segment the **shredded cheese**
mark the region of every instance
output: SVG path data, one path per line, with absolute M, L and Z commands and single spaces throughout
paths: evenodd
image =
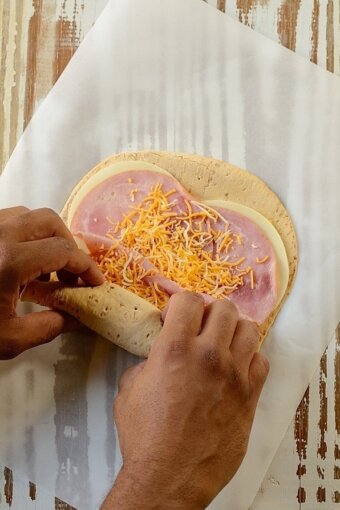
M 256 259 L 256 263 L 261 264 L 265 263 L 269 258 L 269 256 L 267 255 L 265 256 L 261 259 L 260 260 L 257 256 Z
M 243 243 L 243 236 L 240 234 L 234 234 L 235 239 L 236 238 L 238 245 L 242 245 Z
M 231 233 L 228 221 L 211 207 L 195 202 L 171 200 L 171 196 L 176 190 L 164 192 L 158 183 L 138 206 L 131 205 L 131 211 L 116 225 L 111 221 L 112 226 L 107 236 L 118 241 L 109 249 L 101 249 L 93 256 L 106 278 L 146 299 L 160 308 L 164 308 L 169 298 L 168 294 L 157 285 L 157 274 L 160 273 L 186 289 L 211 295 L 216 298 L 225 298 L 239 287 L 245 284 L 245 277 L 249 277 L 251 289 L 255 286 L 253 268 L 245 266 L 246 258 L 242 256 L 239 260 L 229 261 L 229 252 L 233 247 L 233 243 L 242 244 L 242 235 Z M 222 220 L 224 225 L 223 231 L 211 227 L 218 220 Z M 132 199 L 139 189 L 133 189 L 130 194 Z M 264 258 L 257 263 L 266 262 Z

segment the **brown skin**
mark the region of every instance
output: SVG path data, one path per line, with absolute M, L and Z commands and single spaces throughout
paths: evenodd
M 205 508 L 210 502 L 232 478 L 238 469 L 245 455 L 257 403 L 269 369 L 268 360 L 257 352 L 259 337 L 258 329 L 254 323 L 239 319 L 235 306 L 226 300 L 217 301 L 205 308 L 202 298 L 195 294 L 184 292 L 175 295 L 171 298 L 163 329 L 152 348 L 148 361 L 126 371 L 121 380 L 119 393 L 114 404 L 114 413 L 123 459 L 123 466 L 113 487 L 102 506 L 102 510 L 131 510 L 137 508 L 141 510 L 196 510 Z
M 267 360 L 257 352 L 259 336 L 257 327 L 249 321 L 240 320 L 235 306 L 227 301 L 216 301 L 205 308 L 202 298 L 196 294 L 184 292 L 172 296 L 166 313 L 164 326 L 152 349 L 147 361 L 126 371 L 121 380 L 119 393 L 114 404 L 114 412 L 123 458 L 123 466 L 113 487 L 102 506 L 102 510 L 157 510 L 202 510 L 232 478 L 239 467 L 245 454 L 256 407 L 269 368 Z M 22 207 L 0 210 L 0 359 L 9 359 L 32 347 L 48 342 L 64 331 L 74 327 L 74 321 L 60 312 L 49 310 L 18 317 L 15 309 L 23 286 L 35 279 L 48 277 L 51 272 L 57 271 L 60 279 L 75 283 L 79 277 L 88 285 L 100 285 L 104 279 L 93 261 L 78 249 L 71 234 L 56 213 L 48 209 L 32 211 Z
M 7 208 L 0 211 L 0 359 L 10 359 L 30 348 L 50 341 L 60 334 L 75 327 L 76 321 L 62 313 L 50 310 L 29 314 L 23 317 L 18 317 L 16 313 L 16 307 L 22 288 L 31 281 L 38 278 L 48 278 L 51 272 L 57 271 L 61 279 L 75 282 L 79 277 L 86 283 L 90 285 L 98 285 L 104 282 L 104 278 L 95 264 L 89 257 L 79 250 L 70 232 L 56 213 L 49 209 L 42 209 L 31 211 L 24 207 Z

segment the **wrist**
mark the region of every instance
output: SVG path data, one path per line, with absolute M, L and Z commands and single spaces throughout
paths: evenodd
M 122 467 L 110 492 L 101 509 L 102 510 L 135 510 L 136 506 L 140 510 L 186 510 L 204 510 L 208 502 L 204 496 L 200 487 L 195 487 L 189 483 L 178 480 L 174 471 L 166 473 L 154 470 L 147 464 L 130 465 Z

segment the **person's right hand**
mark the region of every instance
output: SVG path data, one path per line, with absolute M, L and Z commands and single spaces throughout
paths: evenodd
M 22 206 L 0 210 L 0 360 L 8 359 L 16 356 L 27 349 L 49 341 L 76 324 L 76 320 L 55 310 L 48 310 L 34 313 L 21 317 L 16 315 L 16 307 L 22 287 L 34 279 L 46 276 L 55 271 L 59 271 L 59 276 L 65 280 L 76 282 L 80 276 L 84 282 L 90 285 L 98 285 L 104 282 L 104 278 L 93 260 L 78 248 L 70 232 L 57 214 L 49 209 L 40 209 L 31 211 Z
M 119 393 L 114 404 L 114 412 L 123 459 L 123 466 L 112 490 L 101 508 L 111 510 L 150 509 L 175 510 L 203 509 L 232 478 L 238 469 L 245 454 L 256 407 L 269 367 L 268 362 L 264 356 L 257 352 L 259 337 L 258 328 L 254 323 L 239 319 L 237 308 L 228 300 L 217 300 L 204 309 L 203 299 L 199 295 L 183 292 L 172 295 L 162 331 L 152 348 L 148 361 L 128 370 L 122 377 Z

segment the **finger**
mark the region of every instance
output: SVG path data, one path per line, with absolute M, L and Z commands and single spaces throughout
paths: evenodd
M 6 245 L 3 254 L 1 277 L 1 282 L 9 284 L 15 282 L 22 285 L 40 277 L 42 275 L 63 269 L 79 276 L 86 283 L 90 285 L 99 285 L 104 283 L 105 279 L 94 261 L 88 256 L 64 238 L 60 237 L 54 237 L 52 238 L 18 244 Z
M 205 343 L 207 342 L 216 346 L 222 346 L 226 348 L 229 348 L 233 338 L 234 333 L 236 329 L 239 316 L 236 306 L 230 301 L 226 299 L 222 299 L 220 300 L 216 300 L 206 307 L 203 323 L 203 327 L 200 336 Z
M 29 211 L 29 209 L 23 206 L 19 206 L 15 207 L 7 208 L 0 210 L 0 222 L 3 222 L 9 219 L 20 215 Z
M 254 322 L 246 320 L 240 320 L 237 325 L 231 345 L 230 350 L 233 356 L 235 363 L 239 370 L 248 372 L 252 360 L 255 352 L 258 351 L 260 335 L 258 327 Z
M 130 389 L 132 384 L 137 376 L 141 373 L 144 368 L 146 361 L 145 361 L 138 364 L 128 368 L 122 375 L 119 381 L 119 383 L 118 388 L 119 392 L 125 391 Z
M 258 401 L 269 372 L 269 368 L 270 368 L 268 359 L 265 356 L 258 352 L 253 355 L 249 370 L 249 382 L 250 392 L 252 399 L 256 407 Z
M 50 342 L 60 334 L 71 331 L 77 328 L 79 324 L 75 319 L 59 312 L 50 310 L 37 312 L 21 317 L 14 318 L 6 322 L 6 327 L 3 328 L 6 333 L 6 337 L 1 341 L 0 352 L 1 359 L 9 359 L 18 355 L 28 349 Z
M 69 241 L 72 245 L 76 246 L 76 243 L 71 233 L 57 213 L 50 209 L 46 208 L 42 208 L 31 211 L 27 210 L 24 214 L 9 217 L 2 225 L 2 231 L 5 232 L 7 239 L 14 242 L 21 242 L 37 240 L 56 236 L 63 237 Z
M 204 312 L 204 302 L 202 297 L 198 294 L 185 291 L 183 292 L 179 292 L 171 296 L 166 316 L 160 337 L 164 339 L 167 335 L 169 339 L 182 342 L 186 342 L 198 335 L 200 331 Z

